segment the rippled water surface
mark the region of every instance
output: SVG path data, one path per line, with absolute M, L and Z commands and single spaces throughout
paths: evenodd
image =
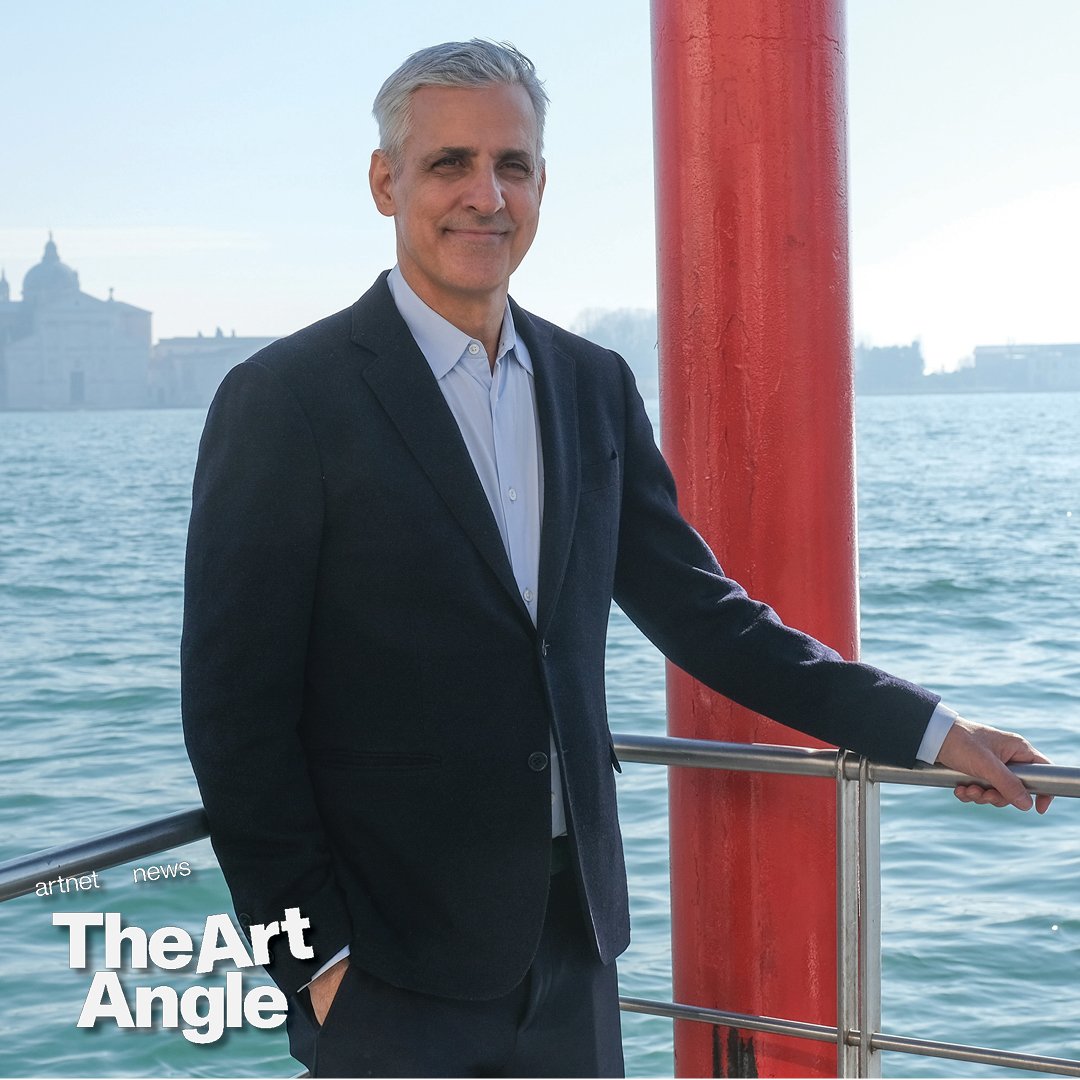
M 184 536 L 201 413 L 167 412 L 0 414 L 0 733 L 0 859 L 187 807 L 197 800 L 179 729 L 177 672 Z M 969 717 L 1021 730 L 1063 763 L 1080 765 L 1080 395 L 1065 394 L 862 399 L 859 408 L 860 534 L 864 658 L 931 686 Z M 883 791 L 884 1030 L 1080 1058 L 1080 802 L 1060 800 L 1046 820 L 961 806 L 942 792 Z M 205 842 L 142 863 L 188 860 L 194 872 L 179 881 L 135 885 L 128 866 L 102 873 L 103 889 L 82 897 L 24 898 L 0 905 L 0 974 L 5 1010 L 0 1075 L 291 1075 L 283 1034 L 243 1030 L 210 1047 L 193 1046 L 176 1033 L 75 1029 L 89 976 L 67 970 L 64 936 L 50 925 L 53 910 L 113 910 L 146 929 L 174 923 L 198 933 L 207 914 L 229 910 L 229 899 Z M 630 872 L 635 942 L 620 967 L 624 992 L 649 997 L 669 996 L 666 776 L 661 768 L 627 765 L 619 784 Z M 609 645 L 609 696 L 613 727 L 626 732 L 663 732 L 663 666 L 655 653 L 616 610 Z M 671 1074 L 671 1028 L 664 1020 L 626 1017 L 627 1064 L 631 1075 Z M 886 1075 L 982 1075 L 979 1068 L 886 1055 Z

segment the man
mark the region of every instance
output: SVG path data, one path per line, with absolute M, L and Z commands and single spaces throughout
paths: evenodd
M 509 279 L 533 241 L 546 179 L 542 143 L 546 97 L 528 59 L 509 47 L 474 40 L 417 52 L 384 85 L 375 103 L 382 147 L 373 153 L 369 182 L 377 210 L 395 220 L 398 264 L 350 308 L 273 345 L 229 373 L 208 416 L 196 479 L 188 558 L 183 659 L 184 726 L 215 842 L 242 923 L 267 922 L 296 906 L 310 922 L 311 960 L 278 949 L 269 970 L 294 1003 L 289 1022 L 294 1051 L 316 1075 L 620 1075 L 622 1066 L 614 959 L 628 944 L 628 914 L 603 687 L 604 640 L 611 596 L 671 659 L 715 689 L 785 723 L 888 762 L 941 761 L 987 781 L 956 792 L 961 799 L 1027 808 L 1032 801 L 1002 761 L 1044 761 L 1023 739 L 956 719 L 928 691 L 838 655 L 789 627 L 723 576 L 709 550 L 677 513 L 673 485 L 626 365 L 616 356 L 525 312 L 507 298 Z

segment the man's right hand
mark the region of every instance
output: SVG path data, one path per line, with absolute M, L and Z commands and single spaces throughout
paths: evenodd
M 348 956 L 343 958 L 325 971 L 309 984 L 308 989 L 310 1002 L 317 1022 L 322 1025 L 329 1011 L 348 966 L 349 962 Z

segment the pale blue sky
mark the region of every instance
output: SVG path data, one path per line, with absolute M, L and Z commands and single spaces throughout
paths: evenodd
M 80 271 L 84 289 L 150 308 L 157 337 L 234 327 L 241 334 L 282 334 L 351 302 L 392 259 L 392 227 L 371 208 L 365 173 L 376 135 L 369 104 L 382 79 L 410 50 L 435 41 L 476 35 L 512 40 L 535 60 L 552 96 L 547 145 L 549 183 L 538 241 L 512 284 L 515 295 L 534 310 L 567 323 L 586 307 L 654 306 L 654 275 L 649 9 L 646 0 L 551 0 L 544 4 L 405 0 L 394 5 L 357 0 L 189 2 L 182 5 L 118 0 L 105 4 L 45 2 L 0 7 L 5 60 L 0 70 L 0 260 L 16 291 L 52 227 L 64 259 Z M 949 367 L 979 342 L 1080 339 L 1077 256 L 1080 245 L 1080 2 L 1058 0 L 849 0 L 851 182 L 856 334 L 881 344 L 921 337 L 930 363 Z

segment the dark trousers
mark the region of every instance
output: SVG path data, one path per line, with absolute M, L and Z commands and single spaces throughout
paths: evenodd
M 321 1028 L 316 1027 L 308 1009 L 290 1009 L 289 1028 L 292 1051 L 316 1077 L 374 1076 L 449 1077 L 614 1077 L 624 1075 L 616 967 L 600 963 L 590 933 L 586 928 L 572 873 L 565 871 L 551 877 L 547 914 L 537 956 L 523 981 L 506 996 L 487 1001 L 460 1001 L 421 994 L 388 985 L 350 965 Z

